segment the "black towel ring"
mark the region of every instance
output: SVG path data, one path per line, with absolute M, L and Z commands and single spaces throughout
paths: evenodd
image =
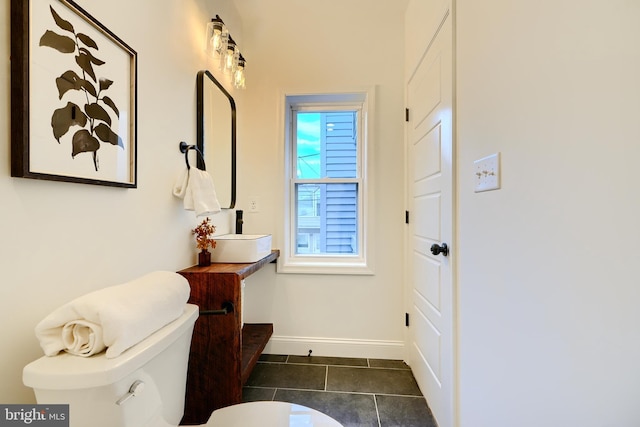
M 188 145 L 186 142 L 182 141 L 179 145 L 180 152 L 185 154 L 185 160 L 187 168 L 188 169 L 190 169 L 189 159 L 188 158 L 188 154 L 189 150 L 195 150 L 198 156 L 199 154 L 200 158 L 200 159 L 202 163 L 202 170 L 206 170 L 206 168 L 203 154 L 198 148 L 196 145 Z

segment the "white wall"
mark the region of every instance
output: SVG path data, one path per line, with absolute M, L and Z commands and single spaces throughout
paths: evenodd
M 107 2 L 96 0 L 77 0 L 80 5 L 136 50 L 138 55 L 138 189 L 123 189 L 77 184 L 40 181 L 10 177 L 10 1 L 2 0 L 0 8 L 0 52 L 0 130 L 4 146 L 0 153 L 0 237 L 0 263 L 2 277 L 0 287 L 0 334 L 3 352 L 0 365 L 0 403 L 18 403 L 34 401 L 32 391 L 21 384 L 22 367 L 42 354 L 33 331 L 35 324 L 57 306 L 86 292 L 125 281 L 156 269 L 175 271 L 191 265 L 197 260 L 190 230 L 196 223 L 193 213 L 184 211 L 171 192 L 175 179 L 184 166 L 184 159 L 178 150 L 179 140 L 195 142 L 195 79 L 197 70 L 209 66 L 202 49 L 205 24 L 212 16 L 209 6 L 235 24 L 234 36 L 241 37 L 241 24 L 232 2 L 223 0 L 206 7 L 204 0 L 115 0 Z
M 376 220 L 374 229 L 376 272 L 374 276 L 274 274 L 274 265 L 247 280 L 246 297 L 246 321 L 274 321 L 274 338 L 266 351 L 304 353 L 311 348 L 314 354 L 402 357 L 404 311 L 402 305 L 402 239 L 404 215 L 403 190 L 403 122 L 402 57 L 404 2 L 372 2 L 368 0 L 309 2 L 290 0 L 235 0 L 244 23 L 247 64 L 246 106 L 239 110 L 239 209 L 245 208 L 245 233 L 274 233 L 274 247 L 282 247 L 284 160 L 282 133 L 284 116 L 278 111 L 285 93 L 351 90 L 376 86 L 375 134 L 373 141 L 375 196 L 373 210 Z M 248 199 L 254 196 L 260 197 L 260 213 L 247 212 Z
M 638 180 L 640 95 L 639 2 L 624 0 L 580 0 L 515 2 L 507 0 L 457 0 L 457 94 L 458 196 L 459 389 L 461 426 L 605 426 L 628 427 L 640 425 L 637 399 L 640 394 L 640 287 L 637 280 L 640 275 L 640 202 Z M 473 161 L 495 152 L 502 152 L 502 190 L 477 194 L 473 193 Z

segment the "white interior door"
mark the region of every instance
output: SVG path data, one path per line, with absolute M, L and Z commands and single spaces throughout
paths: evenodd
M 407 85 L 407 95 L 409 112 L 408 149 L 408 188 L 410 211 L 408 250 L 408 299 L 410 318 L 408 352 L 408 361 L 419 385 L 440 427 L 450 427 L 454 425 L 453 407 L 454 385 L 454 340 L 453 313 L 454 301 L 452 267 L 455 251 L 451 244 L 453 240 L 453 145 L 452 116 L 453 82 L 452 63 L 453 54 L 451 17 L 448 11 Z M 432 246 L 441 247 L 444 243 L 448 245 L 449 253 L 432 254 Z

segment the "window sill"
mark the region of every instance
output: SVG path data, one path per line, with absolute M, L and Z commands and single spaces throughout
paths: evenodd
M 325 260 L 320 258 L 306 259 L 291 258 L 287 259 L 279 258 L 278 261 L 277 272 L 287 274 L 315 274 L 338 275 L 374 275 L 374 271 L 372 267 L 365 262 L 356 260 L 351 261 L 330 259 Z

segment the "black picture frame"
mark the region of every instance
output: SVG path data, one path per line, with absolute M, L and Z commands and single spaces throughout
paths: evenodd
M 131 188 L 137 188 L 137 52 L 72 0 L 11 0 L 11 176 L 38 179 Z

